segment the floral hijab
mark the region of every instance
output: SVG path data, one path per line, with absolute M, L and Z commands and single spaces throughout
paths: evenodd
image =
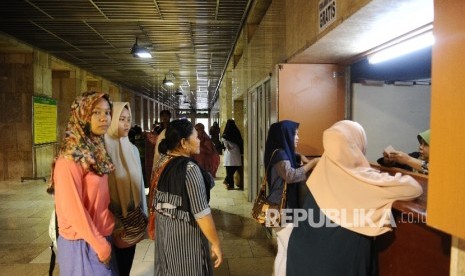
M 58 156 L 73 160 L 81 164 L 85 171 L 92 171 L 99 175 L 108 174 L 114 170 L 114 166 L 105 148 L 104 139 L 103 135 L 98 137 L 91 132 L 91 125 L 90 125 L 93 107 L 100 98 L 105 98 L 111 104 L 108 95 L 100 92 L 85 92 L 76 98 L 71 106 L 71 114 L 69 120 Z

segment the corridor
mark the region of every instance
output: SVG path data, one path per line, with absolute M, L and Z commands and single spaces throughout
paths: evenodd
M 48 270 L 50 259 L 48 228 L 49 221 L 53 205 L 53 199 L 45 191 L 47 184 L 41 180 L 31 180 L 22 182 L 18 181 L 0 181 L 0 275 L 23 275 L 38 276 L 48 275 Z M 212 191 L 210 203 L 219 235 L 222 242 L 224 261 L 220 268 L 215 271 L 215 275 L 221 276 L 246 275 L 271 275 L 276 247 L 275 240 L 268 239 L 264 229 L 250 217 L 252 203 L 247 201 L 243 191 L 237 190 L 226 190 L 222 182 L 224 178 L 224 167 L 220 167 L 216 180 L 216 185 Z M 131 275 L 153 275 L 154 246 L 152 240 L 145 240 L 138 244 Z M 59 267 L 56 266 L 54 275 L 59 275 Z

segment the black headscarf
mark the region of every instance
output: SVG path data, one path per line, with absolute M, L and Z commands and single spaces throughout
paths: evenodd
M 269 129 L 265 147 L 264 163 L 266 167 L 272 168 L 277 162 L 284 160 L 288 160 L 293 168 L 297 168 L 298 167 L 296 159 L 295 148 L 295 135 L 297 130 L 300 124 L 289 120 L 284 120 L 272 124 Z M 271 159 L 273 152 L 277 149 L 282 149 L 275 153 L 272 159 Z M 268 174 L 268 177 L 271 177 L 271 174 Z M 268 179 L 268 180 L 270 184 L 270 179 Z
M 237 126 L 236 125 L 234 120 L 228 118 L 225 128 L 223 132 L 222 138 L 223 138 L 238 145 L 240 149 L 240 152 L 243 153 L 243 140 L 240 132 Z

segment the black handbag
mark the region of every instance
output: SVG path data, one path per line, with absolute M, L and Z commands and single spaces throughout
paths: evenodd
M 267 200 L 266 195 L 267 176 L 269 165 L 268 163 L 261 185 L 261 187 L 254 202 L 252 210 L 252 217 L 259 223 L 267 227 L 279 227 L 281 224 L 282 210 L 286 204 L 287 184 L 288 183 L 284 182 L 283 192 L 281 196 L 281 200 L 279 204 L 273 203 Z M 270 163 L 275 153 L 280 149 L 276 149 L 271 156 Z

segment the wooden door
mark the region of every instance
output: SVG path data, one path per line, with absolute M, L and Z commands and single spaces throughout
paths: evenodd
M 319 155 L 323 154 L 322 135 L 323 131 L 328 128 L 334 123 L 340 120 L 344 119 L 345 105 L 345 80 L 344 67 L 339 65 L 325 64 L 279 64 L 278 69 L 278 120 L 291 120 L 300 123 L 299 130 L 299 134 L 300 140 L 298 148 L 299 152 L 308 156 L 315 155 Z

